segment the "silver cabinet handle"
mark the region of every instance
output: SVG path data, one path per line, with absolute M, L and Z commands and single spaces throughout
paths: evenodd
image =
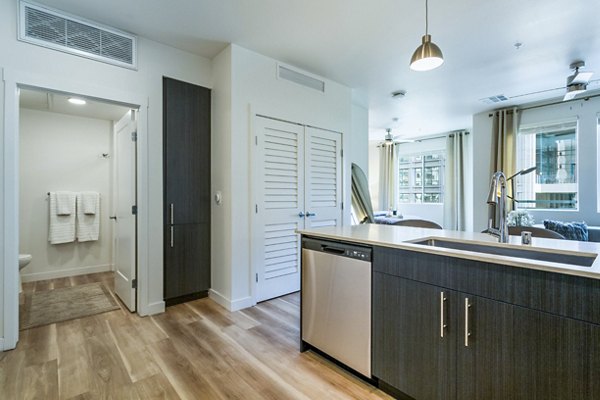
M 170 247 L 173 248 L 174 246 L 174 229 L 172 225 L 170 228 Z
M 115 220 L 117 220 L 117 216 L 110 216 L 109 219 L 117 221 Z
M 444 339 L 444 331 L 447 326 L 445 323 L 445 302 L 447 299 L 444 292 L 440 292 L 440 337 Z
M 304 218 L 305 217 L 305 213 L 303 212 L 299 212 L 298 215 L 300 218 Z
M 316 213 L 312 213 L 308 211 L 306 213 L 306 217 L 311 217 L 316 216 Z
M 464 335 L 465 343 L 465 347 L 469 347 L 469 338 L 471 335 L 471 333 L 469 329 L 469 309 L 471 308 L 471 304 L 469 302 L 469 298 L 465 298 L 465 330 Z
M 170 205 L 170 224 L 173 224 L 174 222 L 174 205 L 172 202 Z

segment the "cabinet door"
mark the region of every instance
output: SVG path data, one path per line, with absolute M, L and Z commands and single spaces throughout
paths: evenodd
M 179 224 L 165 227 L 165 263 L 164 286 L 164 296 L 166 300 L 207 291 L 210 287 L 210 224 Z
M 453 321 L 457 320 L 456 293 L 433 286 L 377 272 L 373 273 L 373 375 L 407 395 L 420 400 L 438 399 L 449 400 L 456 398 L 455 375 L 455 360 L 456 340 L 458 327 Z M 441 334 L 442 310 L 446 326 L 443 338 Z M 441 293 L 443 292 L 446 299 L 442 308 Z
M 600 399 L 600 339 L 600 326 L 479 297 L 461 295 L 462 306 L 459 313 L 464 329 L 458 339 L 457 362 L 457 398 L 466 400 L 473 399 L 499 400 L 592 399 Z M 470 335 L 466 344 L 464 324 L 468 319 Z M 467 314 L 464 305 L 464 298 L 469 298 L 470 307 Z
M 163 143 L 164 151 L 165 225 L 187 223 L 205 223 L 210 221 L 211 194 L 210 181 L 210 168 L 211 164 L 210 151 L 210 106 L 210 90 L 202 87 L 164 77 L 163 87 L 164 103 L 164 139 Z

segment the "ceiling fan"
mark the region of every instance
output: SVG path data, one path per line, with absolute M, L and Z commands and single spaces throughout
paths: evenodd
M 380 146 L 386 146 L 395 144 L 406 143 L 411 143 L 415 141 L 411 139 L 400 139 L 400 136 L 398 135 L 393 136 L 391 133 L 391 128 L 387 128 L 386 130 L 386 134 L 384 138 L 384 141 L 380 143 Z
M 571 64 L 570 67 L 574 72 L 573 74 L 567 77 L 566 86 L 566 92 L 563 101 L 570 100 L 574 98 L 579 94 L 583 93 L 587 90 L 587 86 L 593 74 L 591 71 L 587 72 L 581 72 L 580 69 L 585 67 L 585 61 L 576 61 Z

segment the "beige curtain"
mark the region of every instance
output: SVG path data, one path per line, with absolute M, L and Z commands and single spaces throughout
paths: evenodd
M 466 219 L 465 218 L 465 182 L 464 178 L 465 174 L 464 168 L 465 158 L 465 149 L 468 132 L 455 132 L 448 135 L 446 141 L 445 183 L 444 184 L 444 229 L 459 230 L 465 230 Z
M 512 175 L 516 172 L 516 139 L 518 123 L 518 113 L 517 108 L 497 110 L 493 115 L 492 138 L 492 163 L 491 168 L 492 172 L 501 171 L 508 177 Z M 495 212 L 488 217 L 494 219 L 494 226 L 497 226 L 498 214 Z M 508 199 L 506 206 L 508 210 L 513 210 L 513 201 Z M 513 195 L 510 183 L 507 187 L 507 194 L 512 197 Z
M 382 144 L 380 147 L 380 164 L 379 187 L 379 203 L 380 210 L 385 211 L 392 209 L 396 209 L 396 187 L 398 178 L 397 157 L 398 152 L 395 144 L 390 145 Z

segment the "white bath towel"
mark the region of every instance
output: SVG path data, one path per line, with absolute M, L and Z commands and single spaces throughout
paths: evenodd
M 56 196 L 56 214 L 60 216 L 67 216 L 75 214 L 75 203 L 76 193 L 67 191 L 59 191 L 55 192 Z
M 57 192 L 51 192 L 49 199 L 49 232 L 48 241 L 53 244 L 69 243 L 75 241 L 75 222 L 76 218 L 75 207 L 75 196 L 73 196 L 73 207 L 72 205 L 73 212 L 68 215 L 58 215 L 57 206 Z
M 84 213 L 83 198 L 82 194 L 80 192 L 77 196 L 77 238 L 79 242 L 91 241 L 95 241 L 99 239 L 100 221 L 100 205 L 99 198 L 97 205 L 95 214 L 88 215 Z
M 99 212 L 99 206 L 100 194 L 97 192 L 80 192 L 83 213 L 86 215 L 94 215 Z

